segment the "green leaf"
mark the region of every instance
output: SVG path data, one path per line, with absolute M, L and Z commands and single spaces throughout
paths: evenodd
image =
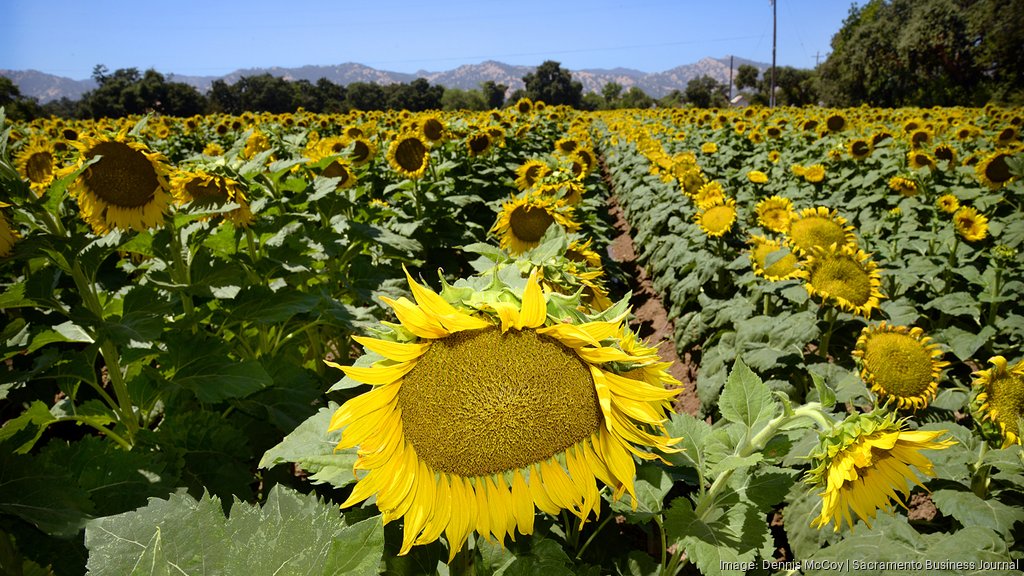
M 310 479 L 316 483 L 325 482 L 337 487 L 341 487 L 355 481 L 353 466 L 356 460 L 356 449 L 335 451 L 335 447 L 342 436 L 340 431 L 328 432 L 331 418 L 339 406 L 333 402 L 309 418 L 278 444 L 265 453 L 259 463 L 259 468 L 270 468 L 280 463 L 294 462 L 313 474 Z
M 14 453 L 21 454 L 27 454 L 41 437 L 47 426 L 58 421 L 57 418 L 52 414 L 47 406 L 41 401 L 35 399 L 21 415 L 6 422 L 0 430 L 0 444 L 15 437 L 15 443 L 22 442 L 14 449 Z
M 966 527 L 977 526 L 991 529 L 1005 536 L 1010 538 L 1015 522 L 1024 522 L 1024 510 L 1017 506 L 1010 506 L 992 498 L 984 499 L 969 491 L 945 490 L 935 490 L 930 497 L 939 511 L 954 518 Z
M 210 404 L 231 398 L 242 398 L 272 384 L 272 380 L 257 360 L 231 360 L 227 346 L 211 338 L 182 334 L 168 337 L 168 355 L 174 372 L 170 379 L 174 383 L 193 392 L 201 402 Z
M 630 522 L 636 524 L 641 524 L 650 520 L 662 511 L 665 497 L 673 486 L 672 480 L 661 465 L 654 463 L 645 463 L 637 468 L 637 473 L 634 485 L 636 491 L 638 504 L 635 511 L 632 507 L 631 502 L 621 499 L 611 504 L 612 511 L 622 515 Z
M 665 457 L 673 464 L 679 466 L 691 466 L 703 475 L 706 471 L 706 466 L 703 448 L 705 439 L 711 432 L 711 426 L 704 421 L 685 413 L 673 413 L 666 427 L 669 436 L 681 439 L 680 443 L 675 446 L 682 451 L 676 453 L 666 454 Z
M 836 405 L 836 393 L 825 381 L 820 375 L 812 372 L 811 376 L 815 386 L 815 389 L 818 395 L 818 400 L 824 408 L 830 409 Z
M 785 497 L 795 482 L 796 470 L 773 467 L 762 467 L 749 474 L 734 475 L 730 482 L 730 486 L 740 494 L 744 499 L 754 503 L 761 512 L 766 512 L 774 506 L 783 501 Z
M 761 514 L 750 506 L 739 504 L 731 506 L 726 510 L 716 508 L 709 511 L 704 518 L 698 517 L 689 501 L 684 498 L 677 498 L 665 515 L 664 527 L 670 542 L 683 545 L 688 557 L 705 576 L 731 575 L 741 575 L 746 573 L 746 568 L 728 569 L 728 567 L 745 565 L 752 569 L 759 549 L 766 538 L 770 538 L 767 525 Z
M 146 507 L 119 515 L 96 519 L 87 525 L 85 543 L 90 552 L 88 566 L 90 576 L 187 574 L 194 575 L 238 574 L 375 575 L 383 553 L 383 527 L 378 517 L 347 527 L 336 507 L 320 501 L 313 495 L 303 495 L 275 485 L 262 508 L 242 502 L 235 502 L 229 518 L 225 518 L 218 500 L 205 495 L 197 501 L 185 494 L 172 494 L 168 500 L 151 499 Z
M 47 534 L 65 538 L 75 536 L 90 517 L 94 508 L 86 492 L 79 487 L 67 470 L 44 459 L 29 455 L 15 455 L 6 444 L 0 444 L 0 513 L 18 516 Z
M 727 380 L 719 402 L 719 407 L 722 415 L 727 421 L 744 423 L 748 427 L 753 429 L 774 417 L 778 412 L 778 406 L 769 389 L 758 376 L 751 371 L 741 360 L 737 360 Z
M 976 331 L 967 331 L 952 325 L 946 328 L 935 332 L 934 337 L 936 341 L 948 345 L 956 356 L 963 361 L 971 358 L 997 332 L 993 326 L 985 326 Z

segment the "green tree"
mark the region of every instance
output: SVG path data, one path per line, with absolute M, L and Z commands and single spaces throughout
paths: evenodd
M 602 87 L 601 94 L 605 103 L 605 108 L 612 108 L 616 107 L 617 101 L 622 94 L 623 86 L 613 81 L 609 81 Z
M 573 80 L 569 71 L 562 69 L 559 62 L 548 60 L 543 63 L 533 72 L 523 77 L 527 96 L 534 101 L 540 100 L 552 105 L 567 105 L 579 108 L 582 98 L 582 83 Z
M 484 99 L 482 93 L 476 90 L 466 90 L 455 88 L 449 88 L 444 91 L 442 98 L 442 108 L 447 111 L 468 110 L 484 110 L 488 108 L 487 103 Z
M 381 86 L 375 84 L 362 82 L 355 82 L 346 86 L 347 91 L 346 100 L 348 108 L 366 111 L 369 110 L 382 110 L 386 108 L 385 101 L 386 96 L 384 91 Z
M 494 109 L 499 109 L 505 104 L 505 94 L 508 88 L 505 84 L 499 84 L 489 80 L 481 83 L 480 88 L 481 93 L 489 108 Z
M 18 86 L 9 78 L 0 76 L 0 107 L 3 107 L 8 118 L 15 120 L 28 120 L 42 115 L 42 110 L 34 99 L 22 95 Z
M 749 64 L 741 64 L 737 70 L 734 82 L 737 89 L 740 90 L 747 88 L 759 89 L 759 79 L 760 72 L 757 67 Z
M 623 108 L 640 109 L 649 108 L 656 102 L 642 90 L 637 85 L 629 88 L 619 100 L 619 107 Z
M 685 90 L 684 95 L 687 102 L 698 108 L 723 107 L 728 105 L 727 95 L 728 87 L 724 84 L 707 75 L 703 75 L 689 81 Z

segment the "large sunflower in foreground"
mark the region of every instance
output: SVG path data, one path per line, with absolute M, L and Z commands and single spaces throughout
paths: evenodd
M 61 175 L 73 173 L 95 157 L 101 157 L 84 170 L 70 187 L 70 194 L 77 199 L 82 216 L 93 228 L 97 234 L 103 234 L 115 228 L 141 231 L 162 224 L 165 212 L 171 201 L 167 179 L 168 169 L 161 154 L 151 151 L 143 144 L 128 140 L 125 131 L 113 137 L 83 137 L 74 144 L 80 151 L 78 162 L 64 170 Z
M 956 443 L 951 440 L 935 441 L 947 431 L 905 431 L 902 421 L 895 421 L 891 414 L 883 417 L 876 413 L 858 414 L 850 416 L 821 439 L 820 445 L 811 456 L 813 467 L 808 473 L 807 481 L 821 489 L 822 507 L 820 514 L 811 524 L 819 529 L 832 522 L 837 533 L 844 522 L 852 528 L 855 522 L 851 512 L 869 526 L 880 508 L 891 513 L 893 501 L 905 507 L 898 493 L 906 498 L 909 494 L 908 482 L 921 487 L 919 478 L 909 466 L 915 467 L 923 475 L 934 476 L 933 464 L 920 450 L 946 449 Z
M 392 168 L 403 177 L 411 179 L 417 179 L 423 176 L 429 164 L 429 148 L 418 135 L 405 135 L 394 140 L 387 151 L 387 159 Z
M 827 247 L 833 244 L 842 245 L 855 245 L 856 241 L 853 231 L 853 227 L 848 225 L 846 220 L 835 211 L 830 211 L 825 207 L 804 209 L 792 218 L 788 231 L 788 235 L 796 252 L 802 255 L 810 254 L 817 247 Z
M 616 499 L 628 491 L 635 502 L 633 455 L 648 460 L 659 458 L 648 448 L 669 452 L 676 440 L 667 436 L 662 423 L 677 391 L 665 389 L 664 384 L 677 384 L 652 350 L 623 335 L 622 316 L 579 322 L 551 318 L 536 274 L 531 274 L 520 294 L 493 278 L 476 278 L 482 284 L 446 286 L 440 295 L 408 278 L 414 300 L 383 298 L 400 320 L 381 338 L 354 338 L 380 360 L 367 367 L 332 365 L 374 389 L 346 402 L 332 417 L 330 430 L 343 430 L 338 450 L 359 446 L 355 470 L 365 472 L 342 507 L 350 506 L 375 495 L 384 523 L 403 518 L 404 532 L 400 554 L 446 535 L 451 561 L 473 531 L 488 539 L 533 533 L 535 508 L 552 515 L 567 509 L 583 522 L 600 509 L 598 479 L 611 488 Z
M 973 386 L 978 392 L 977 400 L 983 419 L 992 421 L 998 424 L 1003 436 L 1003 447 L 1022 442 L 1022 431 L 1019 426 L 1019 422 L 1024 416 L 1024 360 L 1011 367 L 1003 356 L 994 356 L 989 361 L 993 368 L 979 371 L 974 374 Z
M 801 273 L 805 281 L 805 287 L 810 296 L 822 298 L 823 303 L 828 303 L 854 314 L 869 318 L 873 310 L 879 307 L 879 302 L 884 297 L 879 290 L 881 282 L 876 263 L 871 259 L 870 255 L 850 245 L 833 245 L 826 248 L 817 247 L 808 258 Z
M 572 218 L 573 210 L 562 201 L 550 196 L 526 195 L 505 203 L 491 231 L 500 237 L 500 247 L 514 256 L 539 245 L 541 239 L 552 224 L 557 224 L 568 232 L 575 232 L 579 226 Z
M 863 328 L 852 355 L 860 361 L 862 378 L 883 401 L 891 397 L 900 409 L 909 408 L 917 409 L 926 407 L 936 395 L 941 370 L 950 364 L 942 360 L 942 352 L 920 328 L 888 325 L 884 321 L 876 326 Z

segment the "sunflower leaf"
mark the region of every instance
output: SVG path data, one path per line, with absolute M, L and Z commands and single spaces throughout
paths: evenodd
M 353 466 L 356 460 L 355 448 L 336 452 L 335 447 L 341 438 L 340 431 L 328 432 L 331 418 L 339 406 L 332 402 L 302 423 L 278 444 L 263 454 L 258 468 L 270 468 L 278 464 L 290 462 L 295 463 L 312 474 L 311 480 L 316 483 L 328 483 L 336 487 L 342 487 L 354 481 Z
M 713 507 L 702 516 L 698 516 L 687 498 L 676 498 L 665 515 L 664 527 L 670 542 L 682 545 L 690 559 L 705 576 L 741 575 L 746 573 L 746 567 L 754 568 L 758 550 L 766 539 L 770 537 L 767 526 L 761 514 L 752 507 L 741 503 L 725 509 Z M 726 569 L 732 566 L 742 566 L 742 569 Z
M 932 500 L 939 511 L 954 518 L 966 527 L 975 526 L 992 529 L 1008 538 L 1011 534 L 1015 523 L 1024 522 L 1024 510 L 1017 506 L 1008 505 L 993 498 L 983 499 L 972 492 L 965 490 L 952 490 L 944 489 L 933 492 L 931 496 Z
M 758 376 L 747 367 L 741 360 L 737 359 L 731 372 L 728 377 L 719 402 L 719 407 L 724 418 L 729 421 L 743 423 L 750 429 L 754 429 L 774 417 L 778 412 L 778 405 L 772 396 L 769 389 Z

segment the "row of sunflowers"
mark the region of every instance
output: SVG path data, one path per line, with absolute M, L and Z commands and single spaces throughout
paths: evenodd
M 305 573 L 740 574 L 752 569 L 815 572 L 848 558 L 900 561 L 968 561 L 1008 571 L 1022 551 L 1016 541 L 1023 474 L 1019 422 L 1024 364 L 1012 362 L 1024 333 L 1020 304 L 1020 213 L 1019 110 L 859 110 L 627 111 L 589 114 L 522 100 L 506 110 L 481 113 L 258 114 L 6 124 L 0 142 L 0 312 L 3 316 L 1 537 L 21 571 L 47 574 L 123 574 L 143 565 L 233 573 L 274 565 Z M 609 185 L 625 212 L 639 255 L 675 324 L 675 346 L 699 361 L 697 382 L 680 383 L 632 324 L 623 274 L 601 255 L 610 241 Z M 695 385 L 703 414 L 672 414 L 675 396 Z M 936 508 L 925 520 L 881 513 L 924 498 Z M 949 556 L 955 537 L 986 543 L 963 558 Z M 215 543 L 198 554 L 187 542 Z

